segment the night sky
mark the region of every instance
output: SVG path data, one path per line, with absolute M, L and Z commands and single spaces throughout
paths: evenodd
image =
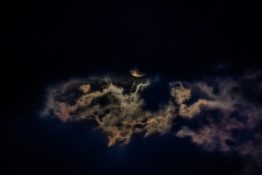
M 262 133 L 261 111 L 262 101 L 262 83 L 261 45 L 260 8 L 258 4 L 249 2 L 216 0 L 212 1 L 163 0 L 131 1 L 67 1 L 8 1 L 5 8 L 2 37 L 3 45 L 0 59 L 1 81 L 1 149 L 0 153 L 1 167 L 0 174 L 63 174 L 85 175 L 106 174 L 153 174 L 199 175 L 220 174 L 240 175 L 244 174 L 257 175 L 262 174 L 261 134 L 257 134 L 254 143 L 259 153 L 249 154 L 244 156 L 237 151 L 224 152 L 218 149 L 210 151 L 201 146 L 194 143 L 188 138 L 180 138 L 175 134 L 180 129 L 175 123 L 169 133 L 163 135 L 155 134 L 145 138 L 141 135 L 135 135 L 127 145 L 115 145 L 107 148 L 107 137 L 95 128 L 93 122 L 62 122 L 54 116 L 44 117 L 39 114 L 45 107 L 47 89 L 74 78 L 87 78 L 94 75 L 114 74 L 113 78 L 119 76 L 130 77 L 129 71 L 133 68 L 141 69 L 149 79 L 157 78 L 160 83 L 153 91 L 154 96 L 148 95 L 147 103 L 154 106 L 155 99 L 161 101 L 167 84 L 172 81 L 190 82 L 190 86 L 199 80 L 211 82 L 219 76 L 221 80 L 228 76 L 241 85 L 241 94 L 250 104 L 254 104 L 253 112 L 259 114 L 257 127 L 252 127 L 252 131 L 241 130 L 240 140 L 251 137 L 253 133 Z M 179 117 L 174 121 L 180 125 L 196 127 L 192 121 L 185 121 Z

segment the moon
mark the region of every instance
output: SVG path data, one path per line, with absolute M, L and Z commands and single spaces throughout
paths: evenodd
M 131 69 L 130 72 L 131 75 L 136 78 L 140 78 L 144 76 L 145 76 L 145 74 L 139 70 L 137 69 Z

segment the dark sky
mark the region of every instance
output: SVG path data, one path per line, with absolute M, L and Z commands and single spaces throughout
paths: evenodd
M 3 147 L 1 157 L 8 174 L 141 174 L 233 174 L 238 172 L 244 162 L 235 155 L 225 155 L 218 153 L 207 153 L 186 141 L 184 142 L 171 136 L 155 137 L 149 138 L 145 141 L 139 137 L 124 149 L 116 147 L 110 150 L 106 146 L 104 137 L 84 124 L 64 125 L 55 120 L 44 120 L 39 118 L 38 112 L 42 105 L 45 89 L 49 85 L 73 77 L 84 77 L 92 73 L 98 73 L 111 71 L 125 74 L 133 67 L 139 67 L 149 74 L 160 74 L 180 79 L 193 79 L 203 75 L 217 73 L 215 68 L 220 66 L 229 68 L 228 73 L 241 73 L 249 69 L 261 69 L 261 45 L 260 6 L 256 3 L 237 1 L 215 0 L 211 1 L 165 0 L 158 0 L 86 1 L 51 0 L 26 1 L 8 1 L 5 14 L 3 37 L 4 50 L 1 54 L 0 66 L 2 81 L 2 111 L 1 118 L 3 122 L 1 129 Z

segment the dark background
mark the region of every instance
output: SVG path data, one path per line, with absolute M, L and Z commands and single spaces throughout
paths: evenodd
M 219 74 L 224 71 L 228 74 L 239 74 L 251 69 L 261 69 L 261 45 L 260 6 L 250 1 L 227 1 L 223 0 L 205 1 L 178 1 L 152 0 L 144 1 L 140 0 L 108 1 L 50 1 L 27 1 L 9 1 L 5 7 L 7 11 L 4 15 L 2 39 L 3 43 L 3 49 L 0 62 L 1 68 L 1 102 L 2 110 L 1 119 L 2 123 L 1 130 L 2 140 L 1 159 L 4 170 L 11 174 L 148 174 L 234 174 L 240 172 L 246 161 L 235 155 L 224 155 L 220 153 L 208 153 L 192 144 L 187 140 L 177 139 L 171 135 L 161 137 L 155 136 L 145 139 L 137 137 L 126 147 L 115 147 L 109 150 L 106 146 L 106 137 L 90 128 L 88 124 L 62 124 L 54 119 L 41 119 L 38 114 L 43 104 L 46 87 L 72 77 L 85 77 L 92 73 L 115 72 L 128 75 L 129 68 L 139 67 L 148 74 L 159 74 L 177 79 L 191 80 L 209 74 Z

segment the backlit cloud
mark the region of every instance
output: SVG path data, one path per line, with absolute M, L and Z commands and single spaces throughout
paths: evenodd
M 249 156 L 257 160 L 261 155 L 261 138 L 262 112 L 261 104 L 257 102 L 255 97 L 261 95 L 262 87 L 260 82 L 261 74 L 257 73 L 235 78 L 214 78 L 191 82 L 169 82 L 169 100 L 157 110 L 151 110 L 146 107 L 146 102 L 143 96 L 143 91 L 150 88 L 151 80 L 146 78 L 136 79 L 132 77 L 105 76 L 97 77 L 93 77 L 83 80 L 72 80 L 53 87 L 48 90 L 47 100 L 43 111 L 43 115 L 52 115 L 64 122 L 70 122 L 93 121 L 97 124 L 97 128 L 103 132 L 108 138 L 108 146 L 119 144 L 128 144 L 134 135 L 141 134 L 145 136 L 149 136 L 153 134 L 164 134 L 169 133 L 175 124 L 177 128 L 175 135 L 179 138 L 189 138 L 191 142 L 204 148 L 209 151 L 223 151 L 221 152 L 235 151 L 244 156 Z M 185 124 L 188 122 L 179 123 L 178 118 L 195 124 L 195 127 Z

